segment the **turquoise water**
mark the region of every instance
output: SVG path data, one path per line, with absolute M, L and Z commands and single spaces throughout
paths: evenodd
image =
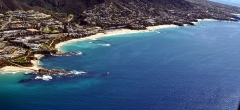
M 157 30 L 162 33 L 152 32 L 112 36 L 100 38 L 95 41 L 86 41 L 67 44 L 62 47 L 62 50 L 66 52 L 75 51 L 80 51 L 85 54 L 81 56 L 59 57 L 44 57 L 41 63 L 43 67 L 51 69 L 56 68 L 63 68 L 67 70 L 84 71 L 89 73 L 71 77 L 63 77 L 57 78 L 51 81 L 35 81 L 24 83 L 17 83 L 22 79 L 26 79 L 30 77 L 22 74 L 0 74 L 0 110 L 38 110 L 49 109 L 64 110 L 68 109 L 79 110 L 109 110 L 138 109 L 143 110 L 147 109 L 160 110 L 179 110 L 192 109 L 200 110 L 204 109 L 217 110 L 227 109 L 232 110 L 237 109 L 240 97 L 240 61 L 239 63 L 240 55 L 240 24 L 238 23 L 211 21 L 204 21 L 195 26 L 184 27 L 180 28 L 169 28 Z M 102 46 L 97 44 L 111 44 L 111 46 Z M 111 74 L 106 75 L 107 71 Z

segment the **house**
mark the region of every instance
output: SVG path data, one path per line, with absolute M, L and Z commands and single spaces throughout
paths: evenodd
M 21 49 L 23 50 L 19 50 L 15 53 L 19 54 L 23 54 L 27 51 L 25 50 Z
M 41 32 L 39 30 L 35 29 L 28 29 L 26 30 L 28 34 L 32 35 L 41 34 Z
M 7 15 L 10 15 L 14 13 L 11 11 L 6 12 Z
M 4 49 L 4 53 L 10 54 L 14 52 L 16 48 L 17 47 L 12 46 L 8 46 Z
M 33 19 L 35 16 L 35 14 L 30 14 L 32 15 L 27 15 L 27 17 Z
M 6 44 L 4 43 L 0 43 L 0 48 L 1 50 L 4 46 L 5 47 Z
M 4 14 L 0 13 L 0 17 L 4 17 Z
M 42 40 L 41 38 L 30 38 L 29 40 L 28 38 L 28 43 L 32 43 Z
M 30 15 L 32 15 L 36 14 L 34 10 L 30 10 L 26 12 Z
M 38 50 L 40 45 L 38 44 L 30 44 L 29 47 L 34 50 Z
M 9 55 L 3 55 L 4 58 L 8 59 L 13 58 Z
M 13 11 L 13 16 L 21 16 L 21 11 L 20 10 L 17 10 Z

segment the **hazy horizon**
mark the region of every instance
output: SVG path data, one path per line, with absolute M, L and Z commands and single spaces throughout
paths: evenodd
M 240 7 L 240 1 L 238 0 L 209 0 L 212 1 L 222 3 L 231 5 Z

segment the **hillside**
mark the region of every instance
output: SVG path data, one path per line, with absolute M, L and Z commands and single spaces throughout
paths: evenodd
M 27 5 L 32 6 L 36 6 L 41 7 L 46 9 L 60 12 L 69 13 L 77 13 L 81 12 L 86 9 L 92 7 L 97 4 L 103 3 L 105 1 L 103 0 L 19 0 L 17 1 L 25 2 Z
M 28 5 L 18 1 L 14 0 L 0 0 L 0 9 L 1 11 L 8 10 L 14 10 L 19 9 L 26 10 L 30 9 L 30 5 L 29 7 Z
M 145 3 L 146 5 L 153 4 L 157 4 L 158 6 L 162 6 L 162 7 L 171 5 L 175 7 L 182 8 L 190 7 L 191 5 L 190 3 L 183 0 L 17 0 L 23 2 L 32 7 L 35 6 L 40 7 L 45 9 L 63 13 L 67 13 L 67 14 L 71 13 L 75 15 L 75 21 L 81 21 L 83 18 L 83 16 L 81 16 L 81 13 L 85 10 L 89 8 L 93 8 L 95 4 L 96 5 L 103 3 L 107 3 L 112 2 L 116 4 L 120 3 L 129 4 L 130 2 L 134 2 L 134 4 L 139 5 L 137 4 Z
M 64 16 L 66 16 L 66 14 L 74 14 L 75 16 L 74 22 L 82 22 L 86 17 L 82 12 L 86 11 L 86 10 L 95 8 L 102 4 L 112 4 L 115 8 L 116 6 L 116 10 L 121 11 L 121 9 L 123 9 L 127 8 L 132 11 L 140 12 L 148 16 L 173 16 L 171 17 L 177 16 L 181 16 L 182 20 L 185 15 L 186 18 L 188 14 L 191 13 L 192 17 L 197 18 L 201 18 L 205 17 L 210 18 L 224 20 L 224 16 L 228 19 L 232 16 L 228 14 L 230 13 L 240 13 L 240 8 L 224 5 L 218 3 L 210 2 L 206 0 L 197 0 L 199 1 L 191 0 L 0 0 L 2 10 L 7 10 L 26 9 L 30 9 L 30 7 L 34 9 L 40 10 L 44 12 L 48 10 L 48 14 L 56 14 L 55 12 L 61 13 L 65 13 Z M 179 10 L 179 13 L 175 12 L 175 13 L 170 12 L 167 10 Z M 98 14 L 100 12 L 94 11 Z M 127 15 L 123 14 L 125 15 L 123 16 L 129 16 Z M 164 18 L 168 19 L 168 17 Z M 49 12 L 50 9 L 51 12 Z M 220 15 L 221 17 L 218 16 Z M 61 18 L 63 17 L 58 17 Z M 174 17 L 177 18 L 179 17 Z

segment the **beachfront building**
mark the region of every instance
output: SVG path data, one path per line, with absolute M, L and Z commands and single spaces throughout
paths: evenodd
M 38 35 L 36 34 L 40 35 L 41 33 L 39 30 L 35 29 L 28 29 L 26 30 L 29 35 Z

